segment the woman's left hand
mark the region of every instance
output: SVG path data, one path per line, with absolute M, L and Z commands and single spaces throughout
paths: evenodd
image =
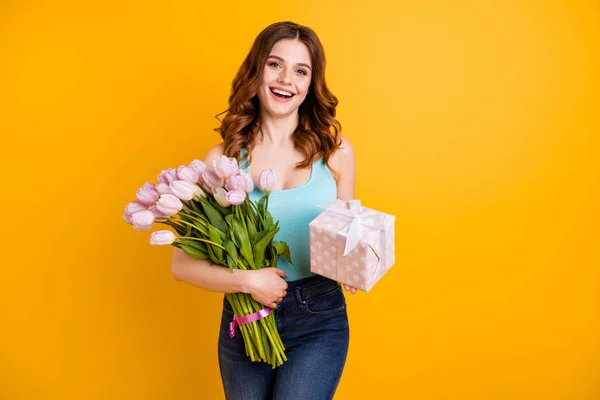
M 353 294 L 355 294 L 357 290 L 357 289 L 346 284 L 343 284 L 344 287 L 346 291 L 351 292 Z

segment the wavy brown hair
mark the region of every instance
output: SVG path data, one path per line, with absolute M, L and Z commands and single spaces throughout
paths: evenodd
M 221 122 L 221 126 L 216 129 L 225 143 L 224 154 L 229 157 L 234 157 L 239 161 L 251 163 L 252 159 L 251 153 L 256 144 L 260 126 L 259 99 L 257 93 L 262 80 L 263 71 L 268 57 L 274 45 L 281 39 L 296 39 L 307 46 L 312 64 L 312 76 L 307 95 L 298 110 L 298 125 L 292 136 L 295 147 L 305 154 L 305 159 L 296 165 L 296 168 L 305 168 L 321 157 L 332 172 L 337 178 L 338 174 L 328 164 L 329 158 L 341 144 L 341 124 L 335 118 L 338 100 L 328 88 L 325 81 L 325 56 L 323 47 L 315 32 L 309 28 L 289 21 L 271 24 L 258 35 L 232 83 L 232 90 L 228 101 L 229 105 L 228 109 L 217 116 L 227 113 Z M 247 150 L 246 156 L 240 161 L 240 151 L 243 148 Z

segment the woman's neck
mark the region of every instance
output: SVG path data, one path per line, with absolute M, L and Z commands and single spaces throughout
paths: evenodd
M 262 135 L 259 139 L 260 146 L 280 148 L 294 147 L 292 136 L 296 129 L 298 124 L 298 115 L 297 113 L 284 117 L 274 118 L 270 115 L 263 115 L 266 113 L 262 113 L 261 118 L 260 128 Z

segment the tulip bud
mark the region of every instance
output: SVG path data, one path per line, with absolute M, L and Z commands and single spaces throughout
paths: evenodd
M 177 172 L 179 180 L 182 180 L 194 183 L 198 182 L 200 175 L 193 169 L 189 167 L 185 166 L 180 166 Z
M 134 229 L 139 231 L 143 231 L 151 229 L 154 223 L 155 219 L 154 214 L 147 210 L 137 212 L 132 215 L 131 220 Z
M 205 163 L 203 161 L 197 160 L 193 160 L 188 166 L 199 174 L 199 176 L 203 174 L 205 171 L 207 167 Z
M 181 200 L 174 195 L 168 194 L 161 195 L 156 204 L 158 210 L 167 216 L 171 216 L 178 213 L 183 207 Z
M 162 182 L 155 185 L 155 189 L 160 195 L 167 194 L 173 194 L 169 186 L 168 180 L 166 184 Z
M 212 162 L 212 166 L 214 171 L 220 178 L 224 179 L 228 178 L 233 175 L 238 171 L 238 164 L 236 158 L 230 158 L 224 155 L 222 155 L 215 158 Z
M 143 185 L 144 186 L 141 188 L 146 189 L 154 190 L 154 184 L 148 181 Z
M 149 207 L 148 210 L 149 211 L 156 217 L 154 218 L 163 218 L 168 216 L 161 212 L 160 212 L 155 204 Z
M 177 197 L 182 200 L 187 201 L 191 200 L 194 196 L 196 189 L 195 191 L 196 184 L 183 180 L 177 180 L 172 182 L 169 186 L 173 194 Z
M 141 188 L 137 190 L 136 197 L 141 204 L 148 206 L 154 204 L 159 197 L 159 194 L 153 189 L 143 188 Z
M 158 176 L 158 183 L 163 183 L 168 185 L 169 183 L 168 179 L 166 178 L 167 172 L 167 170 L 161 170 L 161 172 Z
M 276 180 L 275 173 L 272 169 L 266 169 L 261 172 L 259 179 L 258 185 L 261 190 L 266 193 L 272 192 L 275 188 L 275 184 Z
M 250 174 L 242 170 L 240 170 L 240 175 L 243 179 L 244 180 L 244 184 L 242 190 L 243 190 L 247 193 L 251 193 L 254 189 L 254 183 Z
M 239 205 L 243 203 L 246 197 L 246 193 L 243 190 L 237 189 L 230 191 L 226 194 L 226 198 L 227 202 L 233 205 Z
M 177 172 L 177 170 L 173 168 L 168 168 L 165 176 L 169 184 L 175 180 L 178 180 L 179 178 Z
M 132 215 L 133 214 L 139 211 L 142 211 L 147 209 L 147 207 L 141 203 L 137 201 L 132 201 L 127 204 L 125 208 L 125 212 Z
M 239 189 L 244 190 L 245 186 L 245 182 L 243 177 L 239 173 L 234 175 L 233 175 L 226 179 L 225 182 L 225 189 L 229 191 Z
M 156 231 L 151 233 L 150 238 L 150 245 L 169 245 L 174 242 L 176 238 L 173 232 L 166 230 L 162 230 L 160 231 Z
M 231 205 L 227 199 L 226 194 L 227 196 L 227 192 L 221 187 L 217 188 L 216 189 L 214 195 L 215 200 L 223 207 L 228 207 Z
M 137 201 L 132 201 L 134 202 L 129 202 L 126 206 L 124 210 L 123 219 L 124 219 L 126 223 L 131 224 L 131 218 L 134 213 L 141 211 L 147 210 L 146 206 Z
M 202 175 L 202 180 L 207 187 L 214 193 L 214 191 L 218 188 L 223 188 L 224 182 L 224 180 L 217 175 L 212 169 L 213 168 L 207 168 L 205 172 Z

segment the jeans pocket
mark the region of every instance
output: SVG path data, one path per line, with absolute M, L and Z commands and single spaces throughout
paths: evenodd
M 305 305 L 307 312 L 313 314 L 326 314 L 338 312 L 345 310 L 346 306 L 346 301 L 340 286 L 336 286 L 334 289 L 307 301 Z

